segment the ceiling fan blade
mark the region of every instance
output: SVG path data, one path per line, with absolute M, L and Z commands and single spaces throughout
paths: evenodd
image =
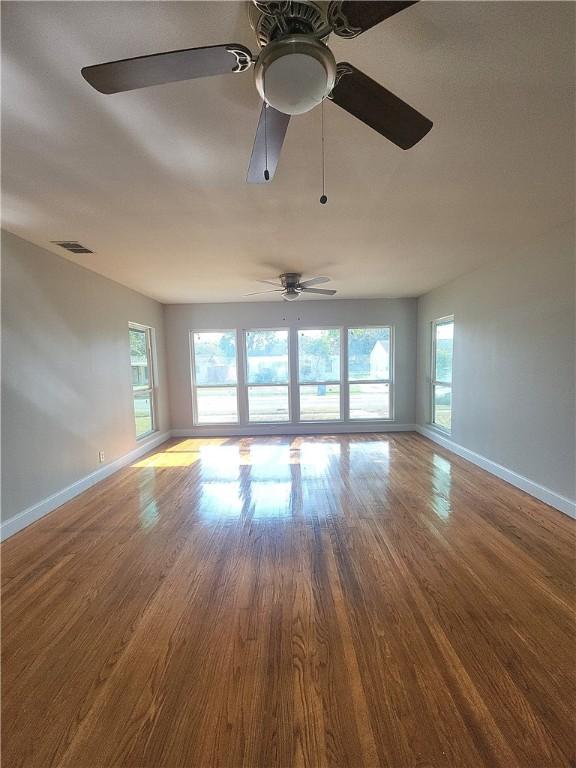
M 233 43 L 232 44 L 202 47 L 166 52 L 126 59 L 85 67 L 80 72 L 88 83 L 101 93 L 109 94 L 133 90 L 156 85 L 214 75 L 241 72 L 249 68 L 252 63 L 252 53 L 244 45 Z
M 255 295 L 265 294 L 275 292 L 280 292 L 284 290 L 283 288 L 279 288 L 277 289 L 273 289 L 261 291 L 253 292 L 241 295 L 243 296 L 243 297 Z
M 372 79 L 348 63 L 344 62 L 337 65 L 337 82 L 329 98 L 336 104 L 384 136 L 402 149 L 409 149 L 422 139 L 430 130 L 433 124 L 430 120 Z
M 276 170 L 289 121 L 290 116 L 280 112 L 270 106 L 263 104 L 261 111 L 247 175 L 247 183 L 265 183 L 273 178 Z M 267 169 L 269 178 L 264 177 Z
M 323 283 L 329 282 L 330 278 L 322 276 L 319 276 L 300 282 L 300 286 L 304 288 L 305 287 L 311 286 Z
M 400 2 L 385 0 L 336 0 L 330 3 L 328 11 L 328 18 L 335 34 L 342 37 L 351 38 L 355 37 L 401 11 L 415 4 L 418 0 Z
M 256 281 L 265 284 L 272 285 L 278 288 L 283 287 L 281 283 L 268 280 L 258 280 Z
M 308 292 L 317 294 L 328 295 L 333 295 L 337 293 L 337 291 L 333 289 L 317 289 L 315 288 L 301 287 L 302 292 Z

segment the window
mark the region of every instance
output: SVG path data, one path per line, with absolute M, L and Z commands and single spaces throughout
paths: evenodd
M 391 353 L 392 335 L 390 327 L 370 327 L 366 328 L 348 328 L 348 368 L 349 416 L 351 420 L 362 419 L 391 419 Z
M 195 401 L 195 423 L 200 424 L 219 424 L 238 423 L 237 368 L 237 354 L 236 331 L 205 331 L 192 333 L 192 361 Z
M 434 425 L 449 432 L 451 431 L 452 407 L 452 374 L 453 352 L 453 337 L 454 321 L 452 316 L 433 321 L 432 328 L 432 365 L 431 388 L 431 420 Z
M 152 328 L 129 323 L 129 340 L 135 426 L 137 440 L 156 431 L 155 399 L 152 345 Z
M 341 329 L 298 330 L 299 385 L 300 421 L 340 420 L 341 416 L 341 394 L 340 390 L 341 370 Z
M 246 331 L 245 337 L 246 349 L 246 374 L 248 401 L 248 418 L 250 422 L 285 422 L 290 420 L 289 393 L 289 354 L 288 329 L 260 330 Z

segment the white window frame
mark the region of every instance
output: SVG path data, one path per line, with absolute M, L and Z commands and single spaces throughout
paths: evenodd
M 431 362 L 430 385 L 430 426 L 447 434 L 451 434 L 452 428 L 449 429 L 435 421 L 436 416 L 435 399 L 434 395 L 436 386 L 444 387 L 450 389 L 450 422 L 452 426 L 453 409 L 452 386 L 452 381 L 448 382 L 438 380 L 435 378 L 436 370 L 436 346 L 437 348 L 436 330 L 438 326 L 451 323 L 454 327 L 454 315 L 447 315 L 432 321 L 431 326 Z M 452 340 L 452 377 L 453 375 L 454 345 L 454 337 Z
M 190 365 L 192 389 L 192 401 L 193 425 L 200 427 L 239 426 L 241 422 L 240 399 L 239 352 L 238 338 L 239 334 L 237 329 L 197 329 L 190 330 Z M 236 384 L 197 385 L 196 381 L 195 366 L 195 355 L 194 334 L 215 333 L 225 334 L 229 333 L 234 335 L 236 347 Z M 199 389 L 214 389 L 235 388 L 236 392 L 236 397 L 237 419 L 234 421 L 222 422 L 224 421 L 199 421 L 198 408 L 197 393 Z
M 348 421 L 355 422 L 368 422 L 379 421 L 386 422 L 394 420 L 395 402 L 394 394 L 395 346 L 395 326 L 384 324 L 352 325 L 346 328 L 346 361 L 347 383 L 347 402 L 348 410 L 346 416 Z M 388 379 L 350 379 L 349 370 L 349 331 L 354 330 L 363 330 L 366 329 L 388 329 L 390 342 L 389 351 L 389 375 Z M 350 416 L 350 386 L 353 384 L 387 384 L 389 387 L 389 417 L 377 417 L 359 418 Z
M 252 425 L 265 425 L 272 424 L 276 425 L 289 424 L 293 423 L 291 387 L 291 337 L 290 328 L 286 326 L 285 327 L 267 328 L 252 328 L 244 329 L 242 334 L 243 342 L 242 353 L 244 357 L 244 379 L 243 383 L 245 399 L 246 424 Z M 281 331 L 286 333 L 287 339 L 287 355 L 288 371 L 287 382 L 284 384 L 270 384 L 258 383 L 254 384 L 249 382 L 248 365 L 247 333 L 269 332 L 277 332 Z M 275 387 L 286 387 L 288 399 L 288 419 L 281 420 L 253 421 L 250 418 L 249 394 L 250 388 L 263 387 Z
M 149 381 L 148 386 L 134 386 L 132 379 L 132 368 L 130 360 L 130 377 L 132 389 L 132 400 L 133 420 L 136 440 L 139 441 L 147 438 L 154 433 L 158 431 L 157 412 L 156 360 L 155 331 L 153 327 L 133 322 L 128 322 L 128 329 L 146 333 L 146 341 L 148 376 Z M 151 414 L 152 428 L 147 432 L 140 435 L 136 435 L 136 417 L 134 409 L 134 402 L 137 395 L 147 395 L 151 403 Z
M 345 334 L 347 344 L 347 334 L 343 333 L 346 329 L 341 326 L 304 326 L 296 328 L 296 352 L 297 368 L 295 372 L 297 384 L 297 395 L 296 393 L 297 404 L 298 422 L 304 424 L 330 424 L 343 423 L 345 420 L 346 410 L 346 406 L 344 394 L 345 388 L 344 384 L 345 362 L 345 358 L 347 351 L 344 346 L 345 342 Z M 301 382 L 299 377 L 300 373 L 300 346 L 299 335 L 301 331 L 327 331 L 339 330 L 340 334 L 340 376 L 339 380 L 312 381 Z M 300 390 L 302 386 L 319 386 L 322 385 L 338 385 L 340 388 L 340 415 L 338 419 L 303 419 L 301 415 L 300 400 Z

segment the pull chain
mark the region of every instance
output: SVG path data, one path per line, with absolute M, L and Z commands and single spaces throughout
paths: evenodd
M 270 176 L 268 166 L 268 162 L 267 129 L 267 112 L 268 106 L 265 100 L 264 103 L 264 118 L 265 158 L 265 162 L 264 179 L 269 182 Z M 263 87 L 265 93 L 265 73 L 263 73 Z
M 322 100 L 321 105 L 321 123 L 322 145 L 322 194 L 320 198 L 320 203 L 324 205 L 327 203 L 327 197 L 325 193 L 325 141 L 324 118 L 324 100 Z
M 270 176 L 268 168 L 267 135 L 267 111 L 268 107 L 266 103 L 264 103 L 264 131 L 265 137 L 264 135 L 265 141 L 265 164 L 264 177 L 266 181 L 269 181 Z

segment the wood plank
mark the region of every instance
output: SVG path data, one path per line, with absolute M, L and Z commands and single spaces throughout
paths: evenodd
M 399 434 L 172 440 L 2 544 L 2 765 L 9 768 L 162 768 L 329 766 L 408 768 L 569 768 L 575 759 L 573 716 L 576 697 L 574 599 L 574 523 L 569 518 L 414 433 Z

